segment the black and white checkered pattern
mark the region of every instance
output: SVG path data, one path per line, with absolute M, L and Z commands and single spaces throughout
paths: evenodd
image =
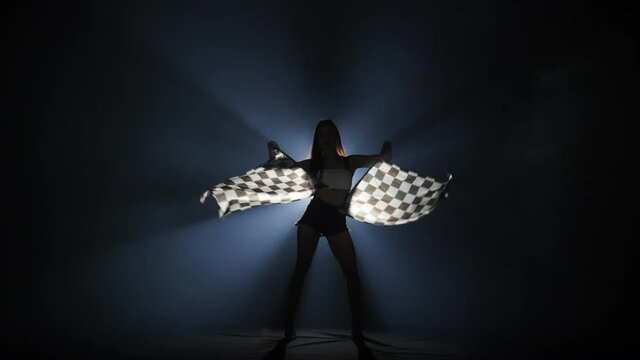
M 378 225 L 398 225 L 415 221 L 431 212 L 446 194 L 447 186 L 452 178 L 451 174 L 445 182 L 439 182 L 432 178 L 419 175 L 415 172 L 403 170 L 396 165 L 383 161 L 378 161 L 367 172 L 347 196 L 341 212 L 357 221 Z M 262 205 L 286 203 L 303 199 L 312 196 L 316 191 L 325 185 L 308 174 L 304 169 L 294 166 L 295 161 L 289 156 L 278 148 L 272 148 L 268 161 L 248 171 L 243 175 L 233 177 L 205 191 L 199 202 L 204 203 L 207 197 L 211 195 L 216 199 L 219 207 L 219 218 L 223 218 L 229 214 Z
M 214 197 L 219 207 L 219 218 L 223 218 L 232 213 L 249 209 L 257 206 L 270 204 L 287 203 L 309 197 L 314 193 L 316 181 L 303 168 L 291 166 L 294 161 L 282 151 L 275 149 L 270 155 L 270 160 L 248 171 L 242 175 L 233 177 L 205 191 L 199 200 L 203 204 L 209 195 Z
M 430 213 L 438 204 L 441 199 L 446 193 L 447 186 L 453 177 L 449 174 L 447 181 L 439 182 L 432 178 L 419 175 L 412 171 L 406 171 L 393 164 L 383 161 L 378 161 L 367 172 L 352 191 L 346 201 L 346 208 L 349 216 L 360 221 L 377 225 L 398 225 L 416 221 L 421 217 Z

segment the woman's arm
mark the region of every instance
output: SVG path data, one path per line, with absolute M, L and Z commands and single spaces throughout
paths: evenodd
M 287 162 L 286 167 L 286 168 L 299 167 L 303 168 L 305 171 L 309 172 L 310 170 L 310 159 L 306 159 L 301 161 Z M 280 148 L 279 147 L 278 143 L 272 140 L 270 141 L 269 141 L 267 145 L 268 145 L 269 157 L 271 158 L 275 157 L 275 151 Z
M 383 160 L 387 162 L 391 161 L 392 154 L 391 145 L 390 141 L 385 141 L 382 147 L 380 154 L 368 155 L 349 155 L 348 159 L 350 166 L 354 169 L 365 167 L 370 167 L 379 161 Z

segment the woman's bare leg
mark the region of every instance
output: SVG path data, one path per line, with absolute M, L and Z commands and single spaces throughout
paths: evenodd
M 357 268 L 355 248 L 349 230 L 344 231 L 327 237 L 331 250 L 338 261 L 346 279 L 351 310 L 352 316 L 352 335 L 356 338 L 360 339 L 362 335 L 361 308 L 361 293 L 359 273 Z
M 295 317 L 304 281 L 319 242 L 320 233 L 308 225 L 300 222 L 297 226 L 297 256 L 295 268 L 291 278 L 285 316 L 285 337 L 295 337 L 294 326 Z

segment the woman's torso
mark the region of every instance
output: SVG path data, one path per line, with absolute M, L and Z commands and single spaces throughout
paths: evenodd
M 345 198 L 351 190 L 349 189 L 322 188 L 317 191 L 314 196 L 326 202 L 334 205 L 341 206 Z M 348 167 L 347 157 L 340 157 L 335 159 L 325 159 L 324 162 L 323 167 L 329 169 L 343 169 L 347 170 L 352 178 L 354 171 Z

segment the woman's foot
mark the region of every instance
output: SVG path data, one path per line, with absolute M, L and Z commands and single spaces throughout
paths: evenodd
M 352 330 L 351 337 L 351 338 L 356 344 L 365 342 L 364 341 L 364 337 L 361 330 Z
M 285 333 L 284 338 L 285 340 L 290 341 L 295 340 L 297 337 L 294 329 L 290 328 L 291 329 L 285 329 Z

